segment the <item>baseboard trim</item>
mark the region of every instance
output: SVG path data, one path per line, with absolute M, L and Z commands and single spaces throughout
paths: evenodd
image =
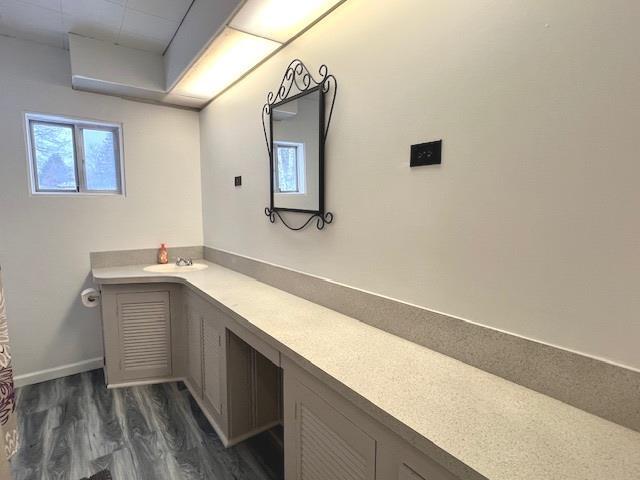
M 117 383 L 107 383 L 107 389 L 114 389 L 132 387 L 150 385 L 165 383 L 177 382 L 184 381 L 184 377 L 160 377 L 162 378 L 144 380 L 128 381 Z
M 14 376 L 14 384 L 17 388 L 59 378 L 101 368 L 105 365 L 103 357 L 97 357 L 95 358 L 61 366 L 20 375 Z

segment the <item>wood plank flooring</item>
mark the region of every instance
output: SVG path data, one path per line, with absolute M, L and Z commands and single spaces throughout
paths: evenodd
M 280 431 L 267 432 L 228 449 L 224 447 L 184 385 L 180 383 L 165 384 L 107 390 L 101 369 L 21 388 L 17 395 L 17 409 L 22 445 L 12 465 L 15 480 L 77 480 L 107 468 L 116 480 L 283 480 L 283 460 Z

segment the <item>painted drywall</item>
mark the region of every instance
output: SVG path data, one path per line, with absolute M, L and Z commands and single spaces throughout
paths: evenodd
M 640 58 L 629 49 L 640 42 L 640 3 L 631 0 L 558 2 L 431 0 L 350 0 L 215 101 L 201 113 L 201 147 L 205 244 L 311 273 L 513 333 L 640 369 L 639 337 L 640 199 L 637 130 L 640 123 Z M 269 198 L 268 160 L 260 118 L 267 91 L 276 89 L 288 62 L 298 56 L 315 71 L 324 62 L 337 77 L 339 91 L 327 147 L 327 208 L 335 213 L 335 222 L 321 231 L 291 232 L 278 223 L 271 225 L 263 212 Z M 435 139 L 443 139 L 443 165 L 409 169 L 409 145 Z M 244 177 L 241 188 L 232 186 L 235 175 Z M 293 224 L 304 219 L 290 217 Z
M 8 38 L 0 38 L 0 193 L 0 259 L 5 286 L 16 375 L 39 379 L 38 372 L 54 369 L 43 374 L 53 376 L 95 365 L 91 360 L 102 356 L 102 340 L 98 309 L 88 310 L 81 305 L 79 295 L 82 289 L 90 285 L 89 251 L 147 248 L 166 241 L 170 245 L 196 245 L 202 243 L 198 113 L 128 101 L 112 97 L 71 90 L 69 54 L 63 50 Z M 122 123 L 127 196 L 61 197 L 30 196 L 23 124 L 25 111 L 63 115 Z

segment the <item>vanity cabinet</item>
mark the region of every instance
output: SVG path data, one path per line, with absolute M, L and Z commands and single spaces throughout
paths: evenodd
M 238 327 L 235 322 L 219 309 L 192 291 L 185 289 L 185 315 L 187 327 L 187 386 L 225 445 L 230 446 L 280 423 L 281 378 L 279 368 L 251 345 L 263 346 L 250 332 Z M 249 340 L 252 344 L 245 342 L 243 338 Z M 274 357 L 270 349 L 267 353 Z
M 215 428 L 220 437 L 226 442 L 228 437 L 228 425 L 225 389 L 223 388 L 225 367 L 227 363 L 223 341 L 225 333 L 225 328 L 222 320 L 216 313 L 216 309 L 205 300 L 192 291 L 185 289 L 184 293 L 187 336 L 186 346 L 187 352 L 186 384 L 203 411 Z
M 381 424 L 350 397 L 346 387 L 313 366 L 288 357 L 248 324 L 204 293 L 182 285 L 158 283 L 154 284 L 102 285 L 102 309 L 105 352 L 105 373 L 109 388 L 130 385 L 184 380 L 189 390 L 226 447 L 231 446 L 279 424 L 284 424 L 285 480 L 460 480 L 444 467 L 451 458 L 434 447 L 408 441 Z
M 123 288 L 119 286 L 102 286 L 103 338 L 105 350 L 105 371 L 108 384 L 113 385 L 145 382 L 151 379 L 171 379 L 174 374 L 174 360 L 180 356 L 174 357 L 173 353 L 176 343 L 172 327 L 172 320 L 179 315 L 172 301 L 175 297 L 175 287 L 159 285 L 157 286 L 141 286 L 134 288 Z
M 187 347 L 187 361 L 186 378 L 191 387 L 198 395 L 202 395 L 202 368 L 203 360 L 202 335 L 202 315 L 188 305 L 186 311 Z
M 120 356 L 120 371 L 124 380 L 131 380 L 158 376 L 165 377 L 171 375 L 172 370 L 171 353 L 171 334 L 169 292 L 165 291 L 142 293 L 118 294 L 116 314 L 118 320 Z
M 290 459 L 286 473 L 287 480 L 300 479 L 320 480 L 328 478 L 339 480 L 375 480 L 376 441 L 337 409 L 316 393 L 300 383 L 294 382 L 287 387 L 286 440 L 285 449 Z
M 229 420 L 231 442 L 236 443 L 281 423 L 281 380 L 280 369 L 266 357 L 234 333 L 228 330 L 227 337 L 228 365 L 227 376 L 228 380 L 227 384 L 229 400 Z
M 223 405 L 221 373 L 223 369 L 224 361 L 224 351 L 222 343 L 222 339 L 224 334 L 224 327 L 217 324 L 213 318 L 205 317 L 203 324 L 203 361 L 204 365 L 203 384 L 203 394 L 205 399 L 212 409 L 218 415 L 223 415 Z
M 283 364 L 284 370 L 285 480 L 356 480 L 460 480 L 442 466 L 415 448 L 314 376 L 308 373 L 286 358 Z

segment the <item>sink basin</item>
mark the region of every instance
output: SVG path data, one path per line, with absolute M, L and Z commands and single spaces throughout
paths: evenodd
M 147 272 L 160 273 L 177 273 L 198 271 L 203 270 L 208 268 L 208 265 L 199 263 L 195 263 L 190 266 L 178 266 L 174 264 L 159 264 L 147 266 L 143 270 Z

